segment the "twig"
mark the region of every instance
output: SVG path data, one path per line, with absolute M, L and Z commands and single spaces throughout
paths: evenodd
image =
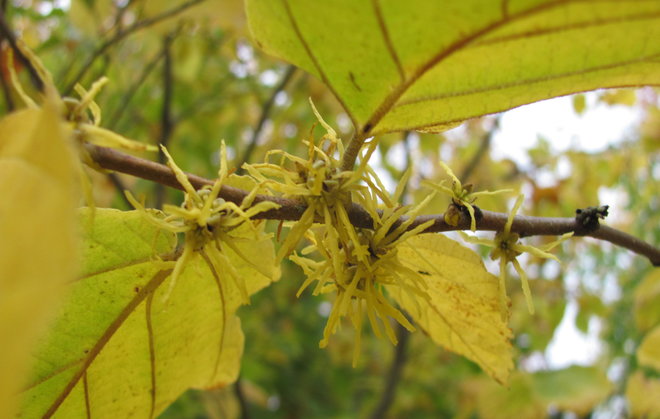
M 583 235 L 610 242 L 648 258 L 654 266 L 660 266 L 660 249 L 631 235 L 607 226 L 601 226 L 589 233 L 574 217 L 568 218 L 538 217 L 517 215 L 510 230 L 524 236 L 549 235 L 555 236 L 574 231 L 576 236 Z M 178 189 L 182 189 L 173 173 L 167 166 L 126 154 L 116 150 L 91 145 L 87 145 L 88 150 L 97 163 L 103 168 L 117 171 L 160 183 Z M 260 219 L 299 220 L 307 206 L 300 200 L 258 194 L 253 203 L 271 201 L 279 204 L 280 208 L 260 213 L 254 217 Z M 433 224 L 424 231 L 426 233 L 465 230 L 470 230 L 470 217 L 462 213 L 456 226 L 447 224 L 444 219 L 444 214 L 418 216 L 408 229 L 411 229 L 429 220 L 434 220 Z M 476 229 L 484 231 L 501 231 L 507 222 L 508 214 L 481 210 L 482 215 L 476 219 Z M 373 228 L 373 220 L 367 211 L 357 204 L 353 204 L 347 208 L 351 222 L 356 226 L 363 228 Z M 222 198 L 240 205 L 248 192 L 244 190 L 224 185 L 219 193 Z M 189 173 L 189 180 L 194 187 L 199 189 L 206 185 L 212 185 L 213 181 Z M 393 225 L 393 229 L 404 221 L 403 217 Z
M 170 33 L 163 41 L 163 53 L 164 57 L 163 68 L 163 97 L 161 115 L 161 127 L 159 144 L 166 147 L 173 132 L 174 126 L 171 113 L 173 82 L 172 68 L 171 45 L 175 35 Z M 164 185 L 160 184 L 156 184 L 155 193 L 156 200 L 155 204 L 156 208 L 161 208 L 164 201 L 165 193 Z M 159 150 L 158 159 L 160 163 L 165 163 L 165 156 L 162 150 Z
M 144 68 L 137 80 L 130 86 L 122 97 L 118 106 L 106 126 L 110 128 L 116 127 L 124 113 L 128 105 L 137 92 L 137 91 L 144 83 L 147 78 L 154 69 L 163 56 L 165 51 L 163 49 L 151 59 Z
M 123 30 L 121 28 L 109 39 L 101 43 L 88 59 L 87 59 L 73 79 L 64 90 L 64 94 L 68 95 L 76 84 L 81 81 L 84 76 L 94 63 L 96 59 L 105 53 L 110 47 L 139 30 L 146 28 L 176 15 L 195 5 L 206 0 L 190 0 L 176 7 L 159 14 L 150 18 L 138 21 Z
M 107 174 L 108 178 L 119 193 L 119 195 L 127 208 L 132 208 L 132 205 L 123 192 L 128 189 L 123 183 L 121 179 L 117 176 L 116 172 Z
M 15 109 L 15 105 L 12 97 L 11 94 L 10 88 L 6 81 L 4 76 L 0 75 L 0 83 L 2 87 L 4 97 L 6 105 L 6 111 L 9 112 L 13 111 Z M 0 41 L 1 43 L 1 38 Z
M 460 179 L 462 183 L 466 183 L 467 180 L 471 175 L 477 167 L 488 150 L 492 141 L 494 134 L 499 127 L 500 117 L 496 116 L 493 127 L 484 135 L 477 151 L 472 158 L 458 178 Z
M 0 10 L 0 40 L 3 38 L 7 40 L 13 51 L 15 56 L 27 70 L 30 76 L 31 81 L 37 90 L 43 91 L 44 87 L 44 83 L 35 67 L 33 65 L 25 56 L 18 46 L 14 34 L 5 18 L 5 14 L 4 10 Z
M 239 403 L 240 413 L 240 419 L 250 419 L 249 409 L 247 401 L 244 393 L 242 387 L 242 381 L 240 375 L 233 386 L 235 395 Z
M 289 65 L 286 70 L 279 84 L 274 88 L 272 93 L 268 100 L 263 104 L 260 117 L 256 125 L 249 143 L 242 157 L 236 165 L 239 168 L 237 173 L 242 174 L 242 164 L 249 161 L 258 141 L 266 121 L 268 119 L 277 95 L 284 90 L 296 71 L 296 67 L 293 65 Z
M 394 356 L 387 375 L 384 388 L 379 402 L 370 416 L 373 419 L 380 419 L 384 417 L 394 400 L 395 392 L 401 377 L 401 373 L 406 360 L 406 349 L 411 333 L 400 324 L 397 324 L 397 332 L 398 342 L 395 348 Z

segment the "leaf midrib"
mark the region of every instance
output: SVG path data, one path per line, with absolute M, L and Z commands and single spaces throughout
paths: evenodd
M 173 269 L 159 270 L 124 308 L 117 317 L 108 327 L 95 344 L 84 359 L 83 364 L 80 369 L 69 381 L 62 391 L 49 407 L 43 417 L 48 418 L 52 417 L 81 379 L 86 373 L 89 367 L 94 361 L 101 351 L 124 322 L 145 299 L 156 290 L 171 273 Z
M 389 112 L 408 89 L 425 74 L 441 62 L 471 43 L 496 29 L 514 21 L 567 3 L 576 2 L 571 0 L 558 0 L 554 2 L 546 3 L 521 11 L 514 15 L 508 15 L 506 5 L 506 0 L 502 2 L 503 17 L 467 36 L 462 37 L 436 54 L 429 60 L 415 71 L 412 76 L 396 87 L 381 103 L 367 120 L 363 127 L 355 127 L 360 133 L 357 138 L 365 139 L 371 136 L 374 129 L 377 125 Z

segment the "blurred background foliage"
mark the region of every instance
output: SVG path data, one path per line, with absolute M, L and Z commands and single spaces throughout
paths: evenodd
M 660 375 L 658 358 L 638 356 L 638 348 L 660 324 L 660 274 L 645 259 L 589 238 L 567 241 L 559 255 L 562 265 L 529 257 L 524 260 L 538 313 L 529 316 L 516 278 L 509 278 L 508 290 L 514 307 L 510 325 L 516 335 L 517 369 L 507 389 L 491 381 L 472 363 L 439 348 L 419 333 L 404 335 L 396 348 L 365 333 L 360 366 L 351 368 L 352 332 L 344 329 L 325 351 L 317 348 L 329 309 L 329 303 L 305 293 L 298 299 L 294 296 L 303 279 L 300 270 L 290 262 L 284 264 L 282 280 L 253 298 L 251 306 L 240 309 L 246 340 L 241 379 L 231 388 L 189 391 L 163 414 L 163 418 L 452 417 L 619 417 L 624 415 L 660 417 Z M 275 148 L 302 155 L 301 138 L 307 137 L 315 122 L 306 98 L 311 97 L 321 114 L 347 140 L 352 125 L 338 103 L 317 79 L 260 53 L 250 42 L 241 0 L 188 1 L 144 0 L 4 0 L 4 23 L 43 59 L 62 93 L 70 96 L 75 82 L 87 87 L 104 74 L 111 80 L 97 100 L 103 111 L 103 126 L 143 142 L 166 144 L 182 168 L 202 176 L 215 177 L 220 139 L 226 139 L 233 165 L 262 160 L 266 151 Z M 436 162 L 442 157 L 462 180 L 476 185 L 480 190 L 509 188 L 526 193 L 525 214 L 545 216 L 572 216 L 576 208 L 609 203 L 612 216 L 607 223 L 660 246 L 660 112 L 657 88 L 614 90 L 573 97 L 573 107 L 578 116 L 589 112 L 592 106 L 633 107 L 642 115 L 639 125 L 627 136 L 592 153 L 576 147 L 557 151 L 551 138 L 539 138 L 524 162 L 492 157 L 492 138 L 498 129 L 499 115 L 472 120 L 442 135 L 407 133 L 382 136 L 374 164 L 388 185 L 394 185 L 410 163 L 414 173 L 405 199 L 416 202 L 428 192 L 418 189 L 421 179 L 440 180 L 446 176 Z M 129 209 L 120 192 L 124 188 L 145 196 L 153 207 L 180 200 L 179 192 L 121 174 L 94 174 L 97 205 Z M 550 345 L 562 320 L 583 334 L 594 337 L 598 343 L 585 364 L 558 368 L 548 360 Z M 8 41 L 3 38 L 0 59 L 4 96 L 0 106 L 3 114 L 19 106 L 19 98 L 7 89 Z M 476 202 L 483 208 L 505 212 L 512 202 L 499 194 Z M 448 204 L 446 197 L 437 197 L 426 211 L 442 213 Z M 30 77 L 18 61 L 14 65 L 27 86 Z

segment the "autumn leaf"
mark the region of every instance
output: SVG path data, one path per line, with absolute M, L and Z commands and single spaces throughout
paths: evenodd
M 636 326 L 642 331 L 647 331 L 657 324 L 660 324 L 660 306 L 657 302 L 660 297 L 660 269 L 657 268 L 650 271 L 642 280 L 636 288 L 634 292 L 634 313 Z
M 648 418 L 655 418 L 660 417 L 660 398 L 650 396 L 660 394 L 660 379 L 651 377 L 646 377 L 642 371 L 635 371 L 629 378 L 627 382 L 625 394 L 630 406 L 630 412 L 631 417 Z
M 475 362 L 492 377 L 500 382 L 506 382 L 513 366 L 510 340 L 513 334 L 502 319 L 500 308 L 500 295 L 498 287 L 498 278 L 487 272 L 480 257 L 476 253 L 452 240 L 438 234 L 425 234 L 412 237 L 398 247 L 398 257 L 403 265 L 418 272 L 421 280 L 425 282 L 430 299 L 413 298 L 399 288 L 389 286 L 388 291 L 398 303 L 431 338 L 434 342 Z
M 466 382 L 463 386 L 463 393 L 473 401 L 472 409 L 478 411 L 480 417 L 486 419 L 527 418 L 532 419 L 540 417 L 545 417 L 550 406 L 560 411 L 569 411 L 581 417 L 587 415 L 597 405 L 606 399 L 612 389 L 612 385 L 602 371 L 597 368 L 591 367 L 573 366 L 559 370 L 541 371 L 534 373 L 527 373 L 517 372 L 513 374 L 507 388 L 496 385 L 491 381 L 479 378 Z
M 256 43 L 267 52 L 287 60 L 320 78 L 334 93 L 351 117 L 358 132 L 364 136 L 403 130 L 438 131 L 471 117 L 497 112 L 547 98 L 605 87 L 635 86 L 660 83 L 660 43 L 653 41 L 660 38 L 660 3 L 652 1 L 584 2 L 561 0 L 537 0 L 486 2 L 479 0 L 451 0 L 440 3 L 429 0 L 399 2 L 339 0 L 315 3 L 313 8 L 304 0 L 247 0 L 248 22 Z
M 0 383 L 0 417 L 11 417 L 16 405 L 15 395 L 24 383 L 29 364 L 29 354 L 36 340 L 44 331 L 68 283 L 75 277 L 78 261 L 75 210 L 77 199 L 76 172 L 73 153 L 68 144 L 69 132 L 61 121 L 54 103 L 49 101 L 42 109 L 23 110 L 4 117 L 0 122 L 0 189 L 2 196 L 0 203 L 0 336 L 0 369 L 2 376 Z
M 175 235 L 152 224 L 138 211 L 125 212 L 98 208 L 92 220 L 88 209 L 81 212 L 81 225 L 85 228 L 83 246 L 84 265 L 81 276 L 73 285 L 71 293 L 49 334 L 42 342 L 36 355 L 33 376 L 23 395 L 22 417 L 38 417 L 56 414 L 62 417 L 100 416 L 122 417 L 137 416 L 152 417 L 160 413 L 186 389 L 223 386 L 234 381 L 239 371 L 244 339 L 235 311 L 241 303 L 240 291 L 222 287 L 223 273 L 212 271 L 202 256 L 195 253 L 169 293 L 168 288 L 177 255 Z M 269 284 L 271 279 L 257 272 L 229 249 L 227 255 L 240 275 L 247 281 L 250 294 Z M 239 247 L 242 253 L 266 261 L 275 259 L 271 241 L 246 242 Z
M 660 371 L 660 325 L 658 325 L 646 335 L 637 351 L 637 355 L 639 363 L 642 366 L 648 367 Z

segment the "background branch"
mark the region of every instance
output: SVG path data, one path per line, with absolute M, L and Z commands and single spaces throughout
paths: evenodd
M 607 226 L 601 226 L 593 231 L 589 231 L 573 217 L 569 218 L 539 217 L 517 215 L 510 230 L 523 236 L 550 235 L 554 236 L 572 232 L 579 236 L 587 236 L 610 242 L 647 257 L 654 266 L 660 266 L 660 249 L 631 235 Z M 182 189 L 171 170 L 165 165 L 125 154 L 116 150 L 91 145 L 87 145 L 88 150 L 97 163 L 105 169 L 117 171 L 160 183 L 178 189 Z M 256 219 L 299 220 L 306 208 L 305 202 L 299 200 L 258 194 L 254 202 L 271 201 L 277 203 L 282 207 L 257 214 Z M 454 226 L 447 224 L 444 219 L 444 214 L 418 216 L 408 229 L 432 219 L 433 223 L 424 233 L 464 230 L 470 230 L 470 217 L 462 213 L 458 224 Z M 509 214 L 482 210 L 476 222 L 477 230 L 488 231 L 501 231 L 506 223 Z M 365 209 L 353 203 L 348 210 L 350 220 L 356 227 L 373 228 L 373 220 Z M 240 204 L 248 191 L 223 185 L 219 195 L 224 199 Z M 206 185 L 212 185 L 213 181 L 189 173 L 189 180 L 194 187 L 199 189 Z M 393 225 L 393 229 L 405 220 L 401 219 Z
M 400 324 L 397 323 L 397 334 L 398 342 L 396 346 L 390 368 L 386 377 L 385 384 L 381 397 L 378 403 L 370 416 L 373 419 L 379 419 L 384 418 L 394 400 L 396 388 L 401 378 L 401 373 L 406 361 L 406 354 L 407 344 L 410 338 L 410 332 Z
M 243 155 L 236 165 L 238 167 L 237 172 L 238 174 L 242 174 L 242 164 L 249 161 L 254 151 L 266 121 L 268 119 L 277 95 L 286 89 L 287 85 L 296 71 L 296 67 L 293 65 L 289 65 L 286 70 L 279 84 L 274 88 L 272 93 L 268 99 L 263 105 L 261 110 L 261 114 L 253 132 L 251 139 Z
M 163 39 L 163 73 L 162 80 L 163 96 L 161 112 L 161 126 L 159 144 L 165 147 L 168 146 L 169 140 L 173 133 L 174 125 L 171 114 L 173 83 L 171 46 L 175 34 L 170 34 Z M 164 201 L 165 193 L 164 185 L 157 183 L 155 190 L 155 208 L 161 208 Z M 159 163 L 165 163 L 165 156 L 161 148 L 159 150 L 158 159 Z
M 124 29 L 119 27 L 115 35 L 100 44 L 94 52 L 89 56 L 73 79 L 64 90 L 64 95 L 68 95 L 72 91 L 74 86 L 79 83 L 96 60 L 105 53 L 108 49 L 128 36 L 140 30 L 148 27 L 179 14 L 187 9 L 200 3 L 206 0 L 190 0 L 183 3 L 178 6 L 152 17 L 138 21 Z
M 0 41 L 6 39 L 13 51 L 14 55 L 27 70 L 30 76 L 30 80 L 37 90 L 43 91 L 44 87 L 44 83 L 32 63 L 25 56 L 18 46 L 16 38 L 7 20 L 5 11 L 0 9 Z

